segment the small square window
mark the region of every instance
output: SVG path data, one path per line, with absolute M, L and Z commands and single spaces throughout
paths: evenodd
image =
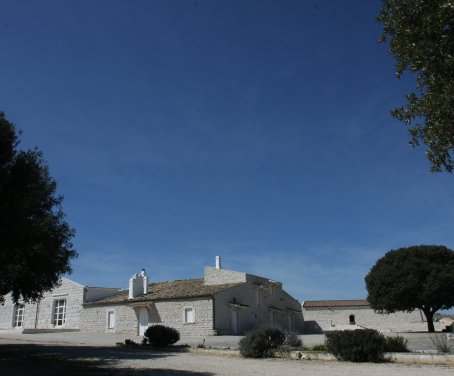
M 194 309 L 192 308 L 185 308 L 184 311 L 184 322 L 187 323 L 194 323 L 195 321 L 195 316 Z

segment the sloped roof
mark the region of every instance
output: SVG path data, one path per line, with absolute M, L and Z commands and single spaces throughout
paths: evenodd
M 209 297 L 216 293 L 234 286 L 240 285 L 242 283 L 235 283 L 215 285 L 205 285 L 203 278 L 198 279 L 177 280 L 173 281 L 163 282 L 149 284 L 148 289 L 148 293 L 132 299 L 128 299 L 128 290 L 112 296 L 87 304 L 113 304 L 125 302 L 155 301 L 202 297 Z
M 330 308 L 351 307 L 364 307 L 369 306 L 368 300 L 319 300 L 317 301 L 305 301 L 303 304 L 303 308 Z

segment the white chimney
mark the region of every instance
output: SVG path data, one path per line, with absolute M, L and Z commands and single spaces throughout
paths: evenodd
M 220 256 L 216 256 L 216 269 L 222 269 L 221 262 L 221 258 Z
M 129 281 L 129 299 L 135 298 L 136 297 L 147 293 L 148 287 L 148 277 L 144 269 L 143 268 L 140 274 L 136 274 L 131 277 Z
M 144 268 L 142 268 L 142 270 L 140 274 L 142 276 L 143 280 L 143 294 L 146 294 L 148 291 L 148 277 L 146 273 Z

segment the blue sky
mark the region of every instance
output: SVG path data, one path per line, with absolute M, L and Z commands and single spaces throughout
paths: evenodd
M 431 174 L 422 148 L 410 148 L 406 128 L 390 117 L 389 110 L 403 102 L 403 95 L 414 87 L 413 77 L 394 78 L 394 63 L 385 46 L 377 43 L 381 28 L 375 21 L 381 1 L 252 1 L 171 1 L 13 1 L 0 0 L 0 110 L 22 130 L 22 147 L 39 147 L 45 154 L 52 176 L 57 180 L 68 222 L 76 229 L 75 246 L 79 252 L 71 278 L 85 285 L 126 287 L 129 276 L 145 267 L 152 281 L 201 277 L 204 265 L 214 265 L 215 255 L 222 255 L 224 267 L 281 280 L 287 291 L 300 300 L 365 298 L 364 277 L 378 258 L 391 249 L 418 244 L 443 244 L 454 249 L 454 182 L 451 174 Z

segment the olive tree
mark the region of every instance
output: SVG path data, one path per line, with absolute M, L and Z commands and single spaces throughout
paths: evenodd
M 454 166 L 452 156 L 454 149 L 454 2 L 450 0 L 382 0 L 382 10 L 376 20 L 383 25 L 383 32 L 380 41 L 388 44 L 390 53 L 396 59 L 396 76 L 401 77 L 406 70 L 416 75 L 416 91 L 406 94 L 406 104 L 396 108 L 391 112 L 393 117 L 401 121 L 409 127 L 410 137 L 410 144 L 416 147 L 421 144 L 425 144 L 427 157 L 431 164 L 431 170 L 437 172 L 444 170 L 451 172 Z

